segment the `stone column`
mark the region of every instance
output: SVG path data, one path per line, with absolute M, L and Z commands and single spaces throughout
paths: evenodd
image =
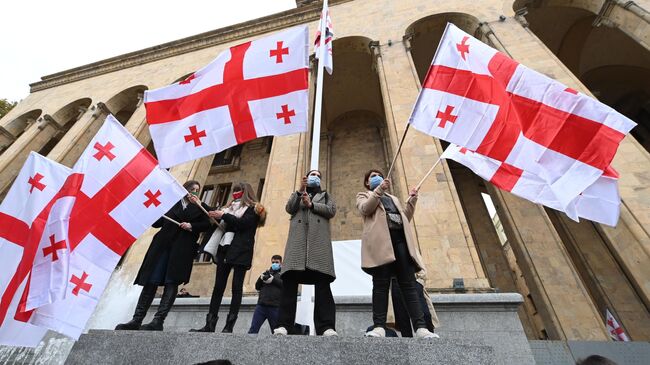
M 607 336 L 602 319 L 568 254 L 561 239 L 543 208 L 490 186 L 491 195 L 498 208 L 498 212 L 512 248 L 543 321 L 550 339 L 561 340 L 607 340 Z M 513 18 L 505 21 L 490 23 L 487 27 L 492 34 L 487 34 L 497 47 L 504 49 L 514 59 L 572 86 L 570 82 L 558 76 L 569 72 L 533 34 L 524 30 Z M 557 62 L 548 62 L 549 57 Z
M 650 234 L 646 227 L 650 226 L 650 196 L 645 189 L 639 188 L 650 184 L 648 169 L 650 165 L 650 154 L 631 136 L 627 136 L 622 142 L 612 165 L 620 173 L 619 188 L 622 201 L 620 218 L 616 228 L 596 224 L 597 229 L 607 238 L 605 241 L 646 306 L 650 308 Z M 530 67 L 546 74 L 585 94 L 593 96 L 590 92 L 532 32 L 525 25 L 525 20 L 521 20 L 524 26 L 509 20 L 503 23 L 492 23 L 491 26 L 497 33 L 502 44 L 507 45 L 508 50 L 514 58 Z
M 17 138 L 12 134 L 4 127 L 0 125 L 0 154 L 4 153 L 6 150 Z
M 86 113 L 78 120 L 74 124 L 65 135 L 61 139 L 47 156 L 49 158 L 69 167 L 73 166 L 90 141 L 95 135 L 104 121 L 106 117 L 110 112 L 104 103 L 99 102 L 91 109 L 91 113 Z
M 50 115 L 44 115 L 43 117 L 27 126 L 23 134 L 0 155 L 0 192 L 7 190 L 25 161 L 31 151 L 37 151 L 51 139 L 61 127 Z
M 151 137 L 149 131 L 148 125 L 146 121 L 146 110 L 144 106 L 144 103 L 140 103 L 139 105 L 126 124 L 125 123 L 125 128 L 146 148 L 151 141 Z
M 604 238 L 599 233 L 592 222 L 585 220 L 578 223 L 571 220 L 563 214 L 552 210 L 547 210 L 552 221 L 560 234 L 573 261 L 598 309 L 603 321 L 605 320 L 605 311 L 609 310 L 618 320 L 633 341 L 646 341 L 650 339 L 650 314 L 616 261 L 606 244 Z
M 552 340 L 607 340 L 608 336 L 598 311 L 590 297 L 564 246 L 562 241 L 542 207 L 495 188 L 489 184 L 489 190 L 513 251 L 516 257 L 539 313 L 544 323 L 548 337 Z
M 428 285 L 432 288 L 445 290 L 452 287 L 453 278 L 463 278 L 465 286 L 468 290 L 484 290 L 490 287 L 482 266 L 447 165 L 443 163 L 421 188 L 413 224 L 428 271 Z M 406 123 L 418 94 L 418 84 L 409 61 L 410 54 L 399 43 L 392 46 L 376 45 L 372 47 L 376 57 L 376 64 L 387 121 L 389 138 L 393 149 L 397 147 L 406 127 Z M 409 186 L 415 186 L 435 162 L 442 152 L 439 142 L 411 128 L 408 133 L 397 161 L 393 178 L 393 183 L 399 192 L 406 196 Z M 395 156 L 392 150 L 389 157 Z
M 616 228 L 600 225 L 596 227 L 605 236 L 607 244 L 646 306 L 650 308 L 650 235 L 645 227 L 650 226 L 650 195 L 641 187 L 650 184 L 648 169 L 650 165 L 650 155 L 633 137 L 629 136 L 622 141 L 613 164 L 620 174 L 619 187 L 622 200 L 620 220 Z M 512 19 L 506 21 L 489 23 L 500 43 L 514 59 L 567 85 L 589 95 L 589 91 L 532 32 Z

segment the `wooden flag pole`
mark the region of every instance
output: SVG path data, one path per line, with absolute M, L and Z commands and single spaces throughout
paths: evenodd
M 205 214 L 209 216 L 209 214 L 207 210 L 202 206 L 200 202 L 198 202 L 198 203 L 191 199 L 189 199 L 189 200 L 200 208 Z M 209 217 L 209 218 L 211 222 L 212 223 L 216 225 L 223 230 L 224 230 L 224 227 L 212 217 Z
M 409 129 L 411 123 L 407 123 L 406 127 L 403 134 L 394 157 L 391 164 L 388 172 L 386 175 L 386 179 L 390 178 L 392 172 L 398 156 L 400 152 L 407 133 Z
M 416 190 L 419 190 L 424 182 L 431 174 L 437 165 L 440 163 L 441 159 L 439 157 L 438 159 L 430 169 L 427 173 L 418 184 L 416 187 Z
M 180 226 L 181 223 L 180 223 L 169 217 L 165 215 L 162 216 L 162 217 L 167 220 L 179 226 Z

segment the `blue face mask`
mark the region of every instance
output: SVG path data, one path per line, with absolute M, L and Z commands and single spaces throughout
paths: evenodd
M 384 180 L 382 176 L 377 175 L 372 177 L 369 180 L 369 185 L 371 190 L 373 190 L 379 186 L 383 181 Z
M 309 175 L 307 179 L 307 186 L 310 187 L 316 187 L 320 186 L 321 180 L 320 182 L 320 177 L 312 175 Z
M 279 263 L 272 263 L 271 265 L 271 269 L 274 271 L 279 271 L 281 267 L 281 264 Z

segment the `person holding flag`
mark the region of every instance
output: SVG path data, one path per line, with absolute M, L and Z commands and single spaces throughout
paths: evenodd
M 363 230 L 361 254 L 362 270 L 371 275 L 373 282 L 372 297 L 373 319 L 373 328 L 366 333 L 366 337 L 385 337 L 389 289 L 391 277 L 396 276 L 406 304 L 407 310 L 412 322 L 416 338 L 438 338 L 438 335 L 428 330 L 420 304 L 416 288 L 415 272 L 423 269 L 424 265 L 412 231 L 408 222 L 412 219 L 418 195 L 418 188 L 411 189 L 404 209 L 396 197 L 389 194 L 390 180 L 384 178 L 383 173 L 376 169 L 370 169 L 364 176 L 364 186 L 367 190 L 357 194 L 357 207 L 363 218 Z
M 246 272 L 251 268 L 252 263 L 256 232 L 258 227 L 264 225 L 266 218 L 266 210 L 256 199 L 252 186 L 245 182 L 240 182 L 233 187 L 232 200 L 224 210 L 214 210 L 209 212 L 210 217 L 225 223 L 225 233 L 217 251 L 216 258 L 217 267 L 215 281 L 209 309 L 204 327 L 197 329 L 191 329 L 190 332 L 215 332 L 219 310 L 231 271 L 233 272 L 232 287 L 232 298 L 227 318 L 222 333 L 232 333 L 236 322 L 243 295 L 243 284 Z
M 198 248 L 197 241 L 200 233 L 210 228 L 209 218 L 187 197 L 183 197 L 162 217 L 153 224 L 153 228 L 162 228 L 154 236 L 134 283 L 143 286 L 133 317 L 129 322 L 118 324 L 114 330 L 145 330 L 162 331 L 164 321 L 174 302 L 178 291 L 178 286 L 189 282 L 194 259 Z M 140 326 L 153 300 L 159 286 L 163 286 L 164 290 L 159 307 L 153 319 L 150 323 Z M 200 190 L 200 185 L 197 181 L 189 180 L 183 185 L 189 194 L 196 196 Z

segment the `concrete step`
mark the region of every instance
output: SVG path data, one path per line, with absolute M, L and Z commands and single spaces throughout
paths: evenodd
M 333 364 L 492 364 L 496 362 L 495 352 L 492 347 L 476 341 L 453 339 L 430 339 L 426 340 L 394 338 L 290 336 L 263 336 L 211 333 L 195 333 L 91 330 L 88 334 L 84 334 L 74 345 L 65 364 L 191 364 L 226 358 L 236 365 L 246 364 L 279 363 L 283 365 Z

